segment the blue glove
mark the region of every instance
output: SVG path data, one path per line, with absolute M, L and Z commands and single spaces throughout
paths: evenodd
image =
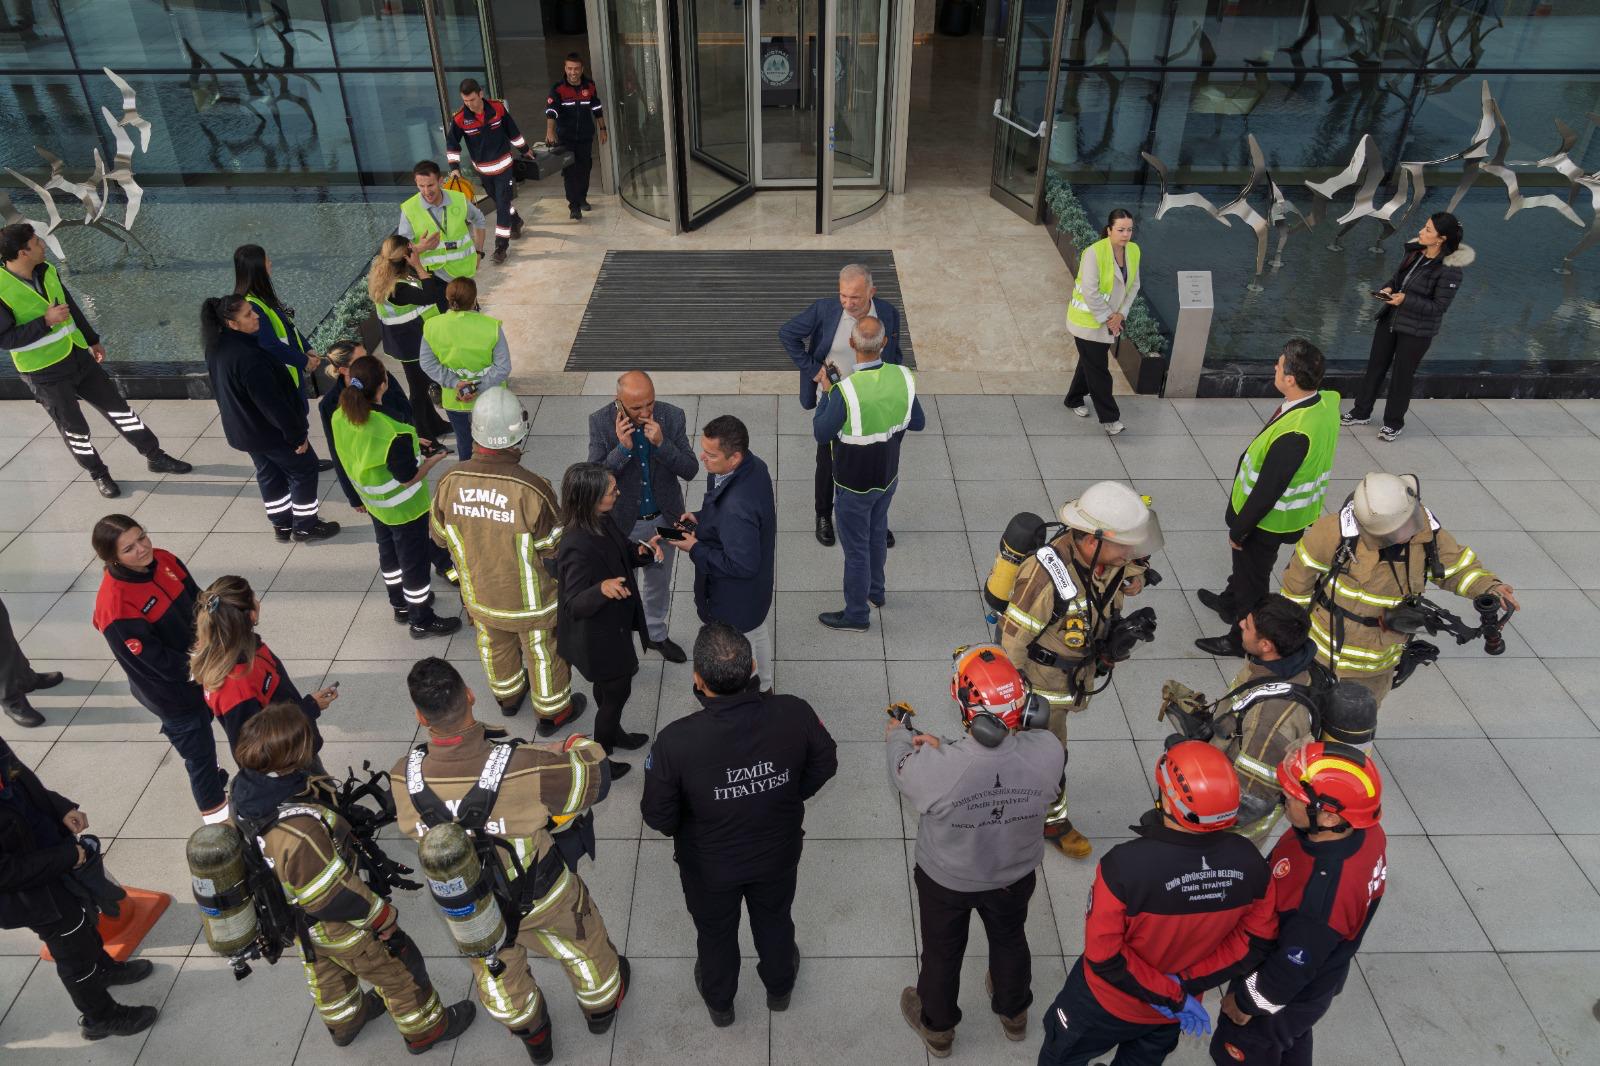
M 1157 1012 L 1168 1018 L 1177 1021 L 1183 1034 L 1190 1036 L 1206 1036 L 1212 1032 L 1212 1025 L 1209 1015 L 1199 1001 L 1192 995 L 1187 995 L 1181 1011 L 1175 1012 L 1163 1006 L 1155 1006 Z

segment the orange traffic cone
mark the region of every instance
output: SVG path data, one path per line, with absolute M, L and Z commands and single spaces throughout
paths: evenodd
M 119 902 L 119 913 L 117 917 L 101 916 L 98 927 L 106 952 L 117 962 L 126 962 L 172 902 L 173 897 L 169 894 L 124 886 L 127 896 Z M 54 961 L 48 949 L 42 948 L 40 954 L 43 960 Z

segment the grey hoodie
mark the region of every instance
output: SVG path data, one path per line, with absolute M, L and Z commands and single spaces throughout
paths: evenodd
M 1009 886 L 1028 874 L 1042 860 L 1044 815 L 1057 794 L 1065 760 L 1064 746 L 1050 733 L 1041 729 L 1008 736 L 996 748 L 986 748 L 969 736 L 914 750 L 911 733 L 897 729 L 886 743 L 889 780 L 918 810 L 920 817 L 915 854 L 917 865 L 936 882 L 952 891 L 979 892 Z

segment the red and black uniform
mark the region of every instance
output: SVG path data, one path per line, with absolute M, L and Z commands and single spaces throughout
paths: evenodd
M 1192 833 L 1165 828 L 1154 810 L 1135 829 L 1139 837 L 1112 848 L 1098 864 L 1085 925 L 1085 949 L 1045 1017 L 1046 1038 L 1039 1061 L 1042 1066 L 1082 1066 L 1115 1047 L 1118 1066 L 1158 1065 L 1178 1045 L 1179 1024 L 1155 1008 L 1179 1011 L 1187 999 L 1252 969 L 1268 954 L 1277 926 L 1271 880 L 1266 862 L 1250 842 L 1230 832 Z
M 201 689 L 190 677 L 188 653 L 194 639 L 196 601 L 200 590 L 185 565 L 170 552 L 157 548 L 150 568 L 138 570 L 116 564 L 107 565 L 97 596 L 92 625 L 103 634 L 117 662 L 127 674 L 132 695 L 161 721 L 161 730 L 184 761 L 195 801 L 202 814 L 224 807 L 226 775 L 218 765 L 210 712 Z
M 1312 1030 L 1344 986 L 1350 964 L 1379 905 L 1386 887 L 1386 837 L 1381 827 L 1373 826 L 1336 841 L 1312 842 L 1298 829 L 1282 837 L 1270 856 L 1279 925 L 1278 946 L 1254 972 L 1235 981 L 1230 989 L 1240 1009 L 1253 1017 L 1247 1025 L 1234 1024 L 1226 1015 L 1220 1018 L 1211 1046 L 1212 1059 L 1224 1066 L 1311 1066 L 1313 1045 Z
M 604 112 L 596 83 L 585 75 L 576 86 L 565 78 L 555 83 L 547 97 L 546 117 L 555 124 L 557 143 L 574 152 L 574 162 L 563 171 L 565 193 L 570 209 L 584 209 L 590 182 L 593 143 Z
M 314 739 L 314 750 L 320 751 L 323 741 L 315 724 L 322 710 L 312 696 L 302 696 L 286 672 L 277 656 L 257 637 L 257 650 L 252 662 L 242 661 L 235 666 L 218 689 L 205 691 L 205 701 L 222 725 L 232 750 L 235 746 L 244 723 L 272 703 L 287 702 L 299 705 L 310 721 Z
M 468 156 L 484 182 L 486 191 L 496 202 L 496 248 L 505 248 L 522 223 L 513 205 L 515 183 L 512 170 L 513 154 L 527 152 L 527 143 L 502 100 L 483 99 L 483 111 L 475 113 L 464 107 L 455 113 L 446 127 L 447 161 L 451 169 L 460 170 L 461 148 L 464 139 Z

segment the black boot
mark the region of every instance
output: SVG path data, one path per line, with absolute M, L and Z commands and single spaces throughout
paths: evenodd
M 342 1034 L 334 1034 L 330 1029 L 330 1036 L 335 1046 L 340 1047 L 350 1046 L 371 1020 L 386 1013 L 386 1005 L 376 990 L 367 990 L 364 995 L 363 1014 L 359 1023 L 352 1029 Z
M 541 1066 L 550 1063 L 554 1058 L 552 1025 L 546 1009 L 541 1007 L 539 1024 L 528 1030 L 516 1030 L 512 1031 L 523 1043 L 532 1062 Z
M 46 721 L 45 717 L 32 706 L 25 696 L 20 696 L 13 700 L 0 705 L 7 717 L 20 726 L 27 728 L 32 728 L 44 725 Z
M 188 474 L 192 472 L 193 468 L 189 463 L 171 456 L 158 449 L 147 458 L 147 467 L 151 472 L 160 473 Z
M 155 1007 L 114 1004 L 112 1009 L 103 1017 L 91 1020 L 86 1016 L 80 1018 L 81 1035 L 85 1040 L 94 1041 L 113 1036 L 127 1036 L 136 1034 L 150 1028 L 158 1018 L 158 1012 Z
M 587 705 L 587 697 L 581 693 L 575 692 L 571 694 L 568 710 L 552 718 L 540 718 L 536 726 L 536 733 L 543 738 L 552 736 L 569 723 L 582 715 Z
M 701 985 L 701 964 L 696 960 L 693 973 L 695 985 L 707 1007 L 708 1013 L 714 1025 L 719 1028 L 731 1026 L 735 1020 L 735 1010 L 731 1004 L 726 1010 L 718 1010 L 712 1007 L 709 1001 L 704 1000 L 704 995 Z
M 426 1036 L 415 1042 L 409 1039 L 405 1041 L 407 1051 L 411 1054 L 418 1055 L 425 1053 L 435 1046 L 455 1039 L 470 1027 L 475 1017 L 476 1009 L 471 1000 L 462 1000 L 448 1007 L 437 1031 L 432 1035 Z
M 815 534 L 817 541 L 824 546 L 833 546 L 836 542 L 836 536 L 831 516 L 825 515 L 818 515 L 816 519 Z
M 106 986 L 119 986 L 137 983 L 149 977 L 153 971 L 153 964 L 147 959 L 131 959 L 124 962 L 115 964 L 106 971 L 105 982 Z
M 631 977 L 631 968 L 628 958 L 619 955 L 620 985 L 619 994 L 610 1009 L 587 1018 L 588 1028 L 592 1034 L 600 1035 L 606 1033 L 612 1026 L 618 1011 L 626 995 Z

